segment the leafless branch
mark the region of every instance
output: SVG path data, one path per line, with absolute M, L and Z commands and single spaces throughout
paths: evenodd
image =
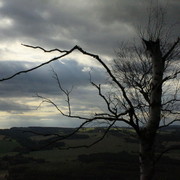
M 166 82 L 166 81 L 174 79 L 180 74 L 180 70 L 177 70 L 177 71 L 168 76 L 165 77 L 162 81 L 162 83 Z
M 73 89 L 73 85 L 71 89 L 72 90 L 66 90 L 62 87 L 61 83 L 57 74 L 54 70 L 53 68 L 52 70 L 54 74 L 54 77 L 58 84 L 60 91 L 64 93 L 66 97 L 66 101 L 68 106 L 69 117 L 71 115 L 71 111 L 70 98 L 70 93 L 71 93 Z
M 167 148 L 163 151 L 157 156 L 155 162 L 154 160 L 155 165 L 161 158 L 164 154 L 169 152 L 170 151 L 175 150 L 179 150 L 180 149 L 180 145 L 175 145 L 171 146 Z
M 31 133 L 37 135 L 48 137 L 49 136 L 53 136 L 57 137 L 55 139 L 50 141 L 50 142 L 46 144 L 41 147 L 39 147 L 38 150 L 40 149 L 44 149 L 44 148 L 49 146 L 58 142 L 69 138 L 78 133 L 80 129 L 81 129 L 87 124 L 93 121 L 94 120 L 90 120 L 83 122 L 81 125 L 72 132 L 68 134 L 64 135 L 62 135 L 55 133 L 45 133 L 47 134 L 40 133 L 33 131 L 24 131 L 24 133 Z M 88 145 L 71 146 L 63 148 L 58 147 L 58 149 L 62 150 L 67 149 L 71 149 L 84 148 L 88 148 L 98 143 L 103 140 L 109 131 L 113 126 L 116 122 L 116 120 L 115 120 L 111 122 L 101 137 L 96 140 Z M 33 149 L 36 150 L 37 150 L 37 149 Z
M 166 61 L 166 60 L 170 55 L 171 57 L 171 55 L 176 47 L 179 43 L 180 42 L 180 38 L 178 37 L 177 41 L 175 42 L 174 43 L 170 49 L 168 51 L 163 57 L 164 61 Z
M 73 136 L 74 135 L 79 132 L 79 130 L 85 126 L 87 124 L 92 122 L 93 120 L 94 119 L 90 119 L 83 122 L 83 123 L 72 132 L 68 134 L 64 135 L 62 135 L 55 133 L 57 134 L 54 134 L 50 133 L 52 134 L 47 133 L 49 134 L 38 133 L 34 131 L 24 131 L 24 133 L 28 133 L 27 132 L 38 135 L 45 136 L 56 136 L 57 138 L 51 141 L 42 147 L 39 148 L 42 149 L 51 145 L 57 142 L 68 138 Z
M 64 50 L 66 51 L 64 51 L 65 53 L 59 56 L 55 57 L 50 60 L 39 65 L 29 69 L 20 71 L 8 77 L 0 79 L 0 83 L 2 81 L 9 80 L 19 75 L 27 73 L 35 70 L 39 68 L 52 62 L 62 58 L 68 55 L 74 51 L 79 47 L 76 46 L 74 47 L 68 51 Z M 28 45 L 23 45 L 25 46 L 36 49 L 37 47 L 32 46 Z M 63 53 L 63 50 L 62 51 Z
M 133 106 L 130 100 L 127 95 L 125 90 L 121 83 L 119 82 L 113 74 L 108 66 L 102 61 L 98 55 L 88 52 L 84 50 L 80 47 L 76 45 L 72 49 L 68 50 L 59 50 L 59 52 L 61 52 L 65 53 L 48 61 L 37 66 L 30 69 L 21 71 L 11 76 L 6 78 L 0 79 L 0 81 L 3 81 L 11 79 L 18 75 L 25 73 L 30 72 L 43 66 L 57 60 L 62 58 L 70 54 L 74 51 L 77 50 L 83 54 L 93 58 L 97 60 L 105 69 L 114 82 L 116 83 L 121 90 L 123 94 L 123 96 L 129 105 L 132 110 L 133 108 Z M 24 46 L 36 49 L 38 48 L 44 51 L 47 51 L 42 48 L 38 46 L 24 45 Z M 48 50 L 47 52 L 56 51 L 54 50 Z
M 85 148 L 89 148 L 93 146 L 103 140 L 106 136 L 109 131 L 113 126 L 116 122 L 116 120 L 115 120 L 111 123 L 110 124 L 106 130 L 101 137 L 96 140 L 93 142 L 87 145 L 72 146 L 67 147 L 63 148 L 59 147 L 61 148 L 57 148 L 61 150 L 68 149 L 72 149 Z
M 177 119 L 173 120 L 170 122 L 164 125 L 160 126 L 159 125 L 159 129 L 167 127 L 176 122 L 179 122 L 180 120 L 180 119 Z
M 26 47 L 37 49 L 39 49 L 45 52 L 45 53 L 49 53 L 57 51 L 57 52 L 64 53 L 68 53 L 68 51 L 66 50 L 62 50 L 55 48 L 56 49 L 47 50 L 39 46 L 33 46 L 33 47 L 29 45 L 24 44 L 20 44 Z
M 129 121 L 121 117 L 113 116 L 102 116 L 100 113 L 99 115 L 97 114 L 96 113 L 94 117 L 86 117 L 75 115 L 69 114 L 69 113 L 67 114 L 62 111 L 55 102 L 52 101 L 52 100 L 45 97 L 41 96 L 37 94 L 38 99 L 39 98 L 43 100 L 42 101 L 39 106 L 41 106 L 42 103 L 48 103 L 54 106 L 56 109 L 57 110 L 61 113 L 60 114 L 66 117 L 72 118 L 79 119 L 87 121 L 87 122 L 85 123 L 90 122 L 97 120 L 101 120 L 114 121 L 114 120 L 118 121 L 122 121 L 130 125 L 132 125 Z M 125 112 L 123 113 L 121 114 L 123 115 L 127 113 Z

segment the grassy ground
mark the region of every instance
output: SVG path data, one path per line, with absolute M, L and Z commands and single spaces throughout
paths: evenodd
M 42 150 L 30 152 L 17 152 L 18 147 L 21 148 L 21 145 L 14 139 L 1 136 L 0 143 L 0 155 L 1 159 L 0 164 L 0 180 L 4 177 L 5 174 L 9 173 L 9 180 L 41 180 L 86 179 L 101 179 L 106 180 L 110 179 L 133 180 L 139 179 L 138 156 L 138 144 L 130 130 L 130 133 L 122 132 L 119 134 L 112 132 L 102 141 L 96 145 L 90 148 L 86 148 L 62 150 L 55 148 L 48 150 Z M 179 170 L 180 166 L 180 151 L 176 150 L 168 154 L 168 156 L 162 159 L 157 166 L 157 180 L 163 179 L 166 180 L 179 180 L 180 174 Z M 85 138 L 64 140 L 65 146 L 75 146 L 89 144 L 96 140 L 102 136 L 102 132 L 91 132 L 95 129 L 85 129 L 81 131 L 92 138 Z M 180 142 L 171 135 L 172 132 L 169 132 L 164 135 L 170 135 L 172 139 L 168 142 L 171 144 L 175 144 Z M 29 137 L 34 141 L 43 140 L 45 139 L 39 136 L 38 136 Z M 163 143 L 167 143 L 164 139 Z
M 131 153 L 137 153 L 138 149 L 138 145 L 134 143 L 127 143 L 125 139 L 117 137 L 112 135 L 108 135 L 105 139 L 94 146 L 93 146 L 89 148 L 80 148 L 76 149 L 62 150 L 56 149 L 45 151 L 38 151 L 29 153 L 28 156 L 31 156 L 35 158 L 40 158 L 45 159 L 49 161 L 55 162 L 58 161 L 63 162 L 67 161 L 76 160 L 77 159 L 79 155 L 84 154 L 101 153 L 108 152 L 113 153 L 117 153 L 123 151 L 125 151 Z M 101 137 L 101 134 L 94 134 L 93 133 L 92 138 L 86 139 L 79 139 L 78 141 L 73 139 L 74 140 L 66 140 L 64 141 L 67 147 L 72 146 L 85 145 L 83 144 L 87 145 L 91 143 L 100 137 Z

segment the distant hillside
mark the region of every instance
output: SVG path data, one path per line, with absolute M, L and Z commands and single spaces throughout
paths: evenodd
M 75 129 L 71 128 L 67 128 L 49 127 L 15 127 L 8 129 L 4 129 L 0 130 L 0 135 L 3 135 L 6 139 L 8 138 L 14 140 L 19 143 L 22 147 L 22 150 L 20 147 L 19 151 L 28 151 L 42 149 L 40 148 L 47 149 L 51 149 L 54 147 L 60 147 L 65 145 L 65 143 L 63 142 L 58 142 L 57 139 L 60 138 L 56 135 L 63 135 L 71 133 Z M 75 134 L 74 136 L 67 138 L 70 139 L 84 139 L 89 138 L 89 136 L 85 134 Z M 57 142 L 55 143 L 50 143 L 52 142 Z
M 90 148 L 81 148 L 64 150 L 63 148 L 68 147 L 85 145 L 90 144 L 99 138 L 102 137 L 106 129 L 105 127 L 100 127 L 84 128 L 77 134 L 65 140 L 59 141 L 52 143 L 57 140 L 57 136 L 49 134 L 55 134 L 64 135 L 72 132 L 76 129 L 70 128 L 46 127 L 15 127 L 13 128 L 0 130 L 0 178 L 6 174 L 8 179 L 19 180 L 25 179 L 30 180 L 48 180 L 71 179 L 120 179 L 118 178 L 133 180 L 139 179 L 138 156 L 138 142 L 134 130 L 128 127 L 118 128 L 112 128 L 105 138 L 101 142 Z M 179 180 L 180 174 L 179 168 L 180 166 L 180 154 L 179 150 L 168 152 L 160 161 L 157 166 L 157 179 L 168 179 Z M 180 126 L 172 126 L 160 130 L 157 143 L 158 153 L 163 151 L 166 145 L 175 145 L 180 143 Z M 61 150 L 57 148 L 62 148 Z

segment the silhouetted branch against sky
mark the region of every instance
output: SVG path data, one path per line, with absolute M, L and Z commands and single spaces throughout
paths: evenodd
M 62 137 L 58 135 L 54 135 L 58 137 L 57 138 L 57 139 L 51 142 L 47 146 L 58 141 L 69 137 L 73 135 L 79 131 L 83 126 L 97 120 L 109 121 L 112 122 L 107 128 L 103 135 L 98 139 L 88 145 L 83 145 L 72 147 L 67 147 L 68 149 L 71 148 L 90 147 L 96 144 L 102 140 L 103 140 L 109 130 L 117 121 L 121 121 L 126 123 L 130 125 L 135 128 L 139 128 L 138 127 L 137 123 L 136 126 L 134 122 L 131 118 L 131 116 L 135 115 L 134 110 L 134 108 L 131 102 L 131 101 L 126 94 L 125 88 L 122 85 L 116 78 L 113 74 L 110 68 L 101 60 L 99 56 L 92 53 L 90 53 L 84 50 L 80 47 L 75 45 L 72 49 L 68 50 L 58 50 L 60 49 L 46 50 L 39 46 L 24 45 L 24 46 L 35 49 L 40 49 L 44 51 L 45 52 L 50 52 L 57 51 L 63 54 L 50 60 L 35 67 L 31 68 L 27 70 L 20 71 L 13 75 L 9 77 L 0 80 L 2 81 L 9 80 L 21 74 L 28 73 L 37 69 L 45 65 L 57 60 L 65 57 L 72 53 L 76 50 L 80 51 L 83 54 L 91 57 L 96 59 L 105 69 L 116 85 L 121 89 L 123 97 L 127 102 L 129 108 L 125 108 L 124 112 L 119 113 L 117 108 L 118 104 L 115 105 L 111 100 L 102 93 L 101 87 L 100 83 L 99 85 L 95 84 L 91 79 L 90 82 L 98 91 L 99 96 L 104 100 L 105 104 L 106 104 L 110 114 L 96 113 L 91 117 L 85 116 L 73 115 L 71 111 L 71 100 L 70 95 L 71 91 L 65 90 L 62 85 L 59 78 L 57 73 L 53 70 L 54 77 L 56 80 L 58 84 L 60 91 L 61 91 L 65 94 L 66 98 L 67 106 L 68 108 L 67 113 L 62 111 L 61 109 L 55 102 L 48 98 L 37 94 L 36 96 L 41 99 L 42 99 L 42 101 L 39 106 L 39 107 L 44 103 L 48 103 L 55 107 L 56 110 L 62 115 L 69 118 L 78 119 L 84 120 L 84 121 L 76 130 L 71 133 L 67 135 Z M 130 121 L 122 117 L 125 116 L 130 116 Z M 47 133 L 43 135 L 47 136 Z M 113 108 L 112 106 L 113 103 Z
M 24 46 L 32 48 L 37 49 L 37 48 L 43 50 L 45 52 L 50 52 L 57 51 L 63 53 L 63 54 L 50 60 L 39 65 L 35 67 L 31 68 L 27 70 L 20 71 L 9 77 L 1 79 L 0 80 L 1 81 L 9 80 L 21 74 L 27 73 L 35 70 L 41 67 L 54 61 L 58 60 L 67 56 L 72 53 L 76 50 L 80 51 L 83 54 L 89 56 L 96 59 L 102 66 L 107 72 L 108 74 L 121 90 L 123 95 L 123 96 L 131 108 L 133 108 L 133 105 L 132 105 L 130 100 L 126 94 L 125 90 L 121 83 L 116 79 L 111 70 L 101 59 L 98 55 L 88 52 L 84 50 L 80 47 L 76 45 L 72 49 L 68 50 L 62 50 L 56 49 L 50 50 L 46 50 L 43 48 L 38 46 L 24 45 Z M 101 88 L 98 88 L 99 92 L 100 95 L 102 96 L 100 89 Z M 69 96 L 67 93 L 67 98 L 69 98 Z M 61 89 L 63 92 L 65 91 L 61 88 Z M 58 79 L 56 75 L 56 77 L 57 81 Z M 60 85 L 60 81 L 57 82 L 59 82 L 59 86 Z M 64 115 L 61 111 L 60 112 Z M 47 98 L 46 101 L 48 101 Z M 52 100 L 51 103 L 53 103 Z M 93 85 L 95 85 L 94 83 Z
M 44 51 L 50 53 L 54 51 L 57 51 L 62 54 L 48 61 L 29 69 L 20 71 L 6 78 L 0 79 L 0 81 L 4 81 L 9 80 L 19 75 L 31 72 L 54 61 L 64 58 L 72 53 L 77 50 L 83 54 L 91 57 L 97 60 L 101 65 L 105 69 L 112 80 L 118 87 L 121 91 L 123 99 L 125 99 L 126 103 L 125 107 L 125 111 L 118 114 L 117 105 L 113 104 L 112 100 L 107 98 L 102 92 L 100 84 L 98 85 L 91 81 L 90 82 L 98 91 L 99 96 L 103 99 L 106 104 L 109 111 L 112 114 L 107 117 L 103 116 L 95 116 L 94 120 L 100 119 L 107 120 L 118 120 L 119 117 L 123 115 L 129 115 L 130 121 L 126 119 L 120 118 L 119 121 L 123 121 L 130 125 L 136 129 L 139 127 L 139 122 L 143 122 L 136 116 L 135 110 L 136 108 L 127 94 L 124 85 L 116 78 L 119 76 L 114 75 L 112 70 L 106 65 L 98 55 L 88 52 L 76 45 L 72 49 L 68 50 L 63 50 L 57 49 L 47 50 L 39 46 L 35 46 L 27 45 L 23 44 L 23 46 L 35 49 L 39 49 Z M 143 67 L 136 67 L 136 63 L 138 64 L 138 62 L 130 62 L 128 66 L 128 62 L 124 62 L 122 61 L 121 65 L 116 64 L 117 68 L 118 68 L 117 73 L 122 72 L 126 76 L 123 78 L 127 80 L 133 78 L 133 79 L 129 81 L 130 87 L 132 86 L 140 92 L 148 103 L 150 103 L 148 98 L 149 90 L 145 93 L 144 88 L 146 88 L 147 84 L 143 85 L 142 81 L 149 82 L 146 76 L 151 72 L 146 70 L 152 68 L 148 67 L 145 68 L 142 73 L 142 77 L 140 80 L 139 72 L 142 71 Z M 36 96 L 43 100 L 41 104 L 45 102 L 53 105 L 63 116 L 67 117 L 80 119 L 87 120 L 87 117 L 77 116 L 71 114 L 70 91 L 63 89 L 57 73 L 53 70 L 54 77 L 58 84 L 60 90 L 66 95 L 66 99 L 68 110 L 68 114 L 64 113 L 53 101 L 43 96 L 38 95 Z M 173 79 L 177 77 L 180 71 L 176 71 L 173 75 L 165 77 L 162 82 L 163 83 L 169 80 L 169 79 Z M 172 46 L 170 50 L 169 50 L 167 54 L 170 54 L 179 43 L 179 38 Z M 177 98 L 172 99 L 168 102 L 165 103 L 166 105 L 173 102 L 178 102 Z M 140 63 L 139 65 L 143 66 L 143 60 L 140 59 Z M 166 109 L 166 111 L 171 111 L 171 114 L 173 114 L 171 109 Z M 136 118 L 136 124 L 133 119 L 133 115 Z M 142 108 L 142 106 L 137 106 L 138 110 Z M 143 108 L 142 113 L 147 110 Z M 135 72 L 131 77 L 130 73 Z M 135 75 L 139 80 L 134 79 Z M 140 101 L 139 99 L 139 104 L 144 104 Z M 115 107 L 111 107 L 112 103 Z M 169 55 L 164 55 L 167 57 Z M 173 120 L 174 122 L 178 120 Z M 137 56 L 138 54 L 136 50 Z M 127 87 L 127 81 L 126 84 Z M 127 72 L 127 77 L 126 75 Z M 177 90 L 176 93 L 177 95 Z
M 1 95 L 0 100 L 0 108 L 1 112 L 0 123 L 0 127 L 23 126 L 35 125 L 44 126 L 77 126 L 78 123 L 63 119 L 60 123 L 58 113 L 54 114 L 52 110 L 44 108 L 40 111 L 36 111 L 36 107 L 40 104 L 33 95 L 38 93 L 46 97 L 52 96 L 56 99 L 60 98 L 61 103 L 62 94 L 57 96 L 58 87 L 56 79 L 52 78 L 53 74 L 49 63 L 57 73 L 64 88 L 69 89 L 74 86 L 72 94 L 74 101 L 72 106 L 79 103 L 81 108 L 76 108 L 77 111 L 81 112 L 85 109 L 92 109 L 88 112 L 98 111 L 92 105 L 94 101 L 103 102 L 96 96 L 92 96 L 99 90 L 94 86 L 90 86 L 88 71 L 92 68 L 92 78 L 94 83 L 104 85 L 107 80 L 107 74 L 109 74 L 117 86 L 121 87 L 123 93 L 124 84 L 120 84 L 116 81 L 117 77 L 113 74 L 109 73 L 113 61 L 116 57 L 114 51 L 121 42 L 132 42 L 135 38 L 135 44 L 140 45 L 136 40 L 137 34 L 137 27 L 141 27 L 141 30 L 149 24 L 149 28 L 153 21 L 154 16 L 148 21 L 148 14 L 153 12 L 153 6 L 150 6 L 149 1 L 139 0 L 138 1 L 124 0 L 83 1 L 83 0 L 66 1 L 52 0 L 54 1 L 34 0 L 31 1 L 27 0 L 0 0 L 0 16 L 1 20 L 0 27 L 0 52 L 1 56 L 0 61 L 0 91 Z M 179 10 L 180 4 L 179 0 L 174 0 L 167 2 L 159 0 L 159 7 L 162 6 L 166 11 L 167 16 L 166 23 L 170 27 L 167 30 L 165 41 L 172 40 L 178 35 L 179 31 Z M 173 56 L 177 56 L 178 51 L 171 53 L 172 41 L 170 45 L 163 51 L 167 53 L 165 58 L 171 59 Z M 126 103 L 122 103 L 121 106 L 131 106 L 130 100 L 124 90 L 125 99 Z M 85 104 L 78 102 L 79 94 L 81 94 L 84 100 Z M 139 87 L 146 101 L 149 102 L 145 92 Z M 164 81 L 172 79 L 173 75 L 168 74 Z M 36 54 L 33 48 L 25 48 L 30 46 L 26 44 L 33 45 L 36 50 Z M 158 29 L 154 29 L 157 33 L 162 31 L 162 26 Z M 146 103 L 141 107 L 136 108 L 145 109 Z M 65 102 L 60 105 L 65 108 Z M 175 70 L 174 75 L 179 74 Z M 156 21 L 156 25 L 161 22 Z M 108 66 L 104 65 L 104 61 Z M 113 98 L 109 95 L 109 99 Z
M 60 52 L 65 54 L 63 54 L 50 60 L 39 65 L 34 67 L 27 70 L 23 70 L 16 73 L 11 76 L 6 78 L 0 79 L 0 81 L 3 81 L 11 79 L 17 76 L 18 75 L 30 72 L 35 70 L 39 68 L 52 62 L 62 58 L 65 57 L 71 53 L 76 50 L 80 50 L 80 47 L 76 46 L 74 47 L 68 51 L 66 50 L 58 50 Z M 44 51 L 45 52 L 49 52 L 58 51 L 56 50 L 58 49 L 49 50 L 45 50 L 44 48 L 37 46 L 39 47 L 35 46 L 25 45 L 23 43 L 24 46 L 29 47 L 36 49 L 38 48 Z

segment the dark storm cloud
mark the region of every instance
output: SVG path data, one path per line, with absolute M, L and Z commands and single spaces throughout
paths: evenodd
M 89 72 L 85 70 L 85 67 L 79 64 L 75 61 L 67 59 L 61 62 L 57 61 L 31 72 L 17 76 L 10 80 L 1 82 L 0 87 L 1 91 L 0 92 L 1 97 L 18 96 L 31 96 L 37 93 L 49 94 L 56 95 L 59 90 L 57 82 L 53 77 L 54 76 L 53 69 L 57 73 L 60 80 L 63 88 L 70 90 L 72 86 L 79 87 L 85 87 L 90 85 L 90 80 Z M 1 78 L 10 76 L 15 73 L 37 65 L 36 63 L 25 62 L 3 61 L 0 67 L 0 74 Z M 98 68 L 94 68 L 91 73 L 93 80 L 99 83 L 103 83 L 106 79 L 105 73 L 102 69 Z
M 1 28 L 0 33 L 1 41 L 12 39 L 35 44 L 47 47 L 46 46 L 64 48 L 69 48 L 76 44 L 80 45 L 96 52 L 112 56 L 113 50 L 117 45 L 117 41 L 125 41 L 136 36 L 135 29 L 137 25 L 144 23 L 147 12 L 148 1 L 140 0 L 136 1 L 132 0 L 118 0 L 108 1 L 110 0 L 88 1 L 77 0 L 75 1 L 55 0 L 51 1 L 43 0 L 5 0 L 0 10 L 0 18 L 8 18 L 12 20 L 12 24 L 10 28 Z M 179 10 L 180 4 L 178 0 L 168 1 L 167 11 L 170 16 L 169 22 L 180 20 Z
M 148 18 L 148 14 L 151 7 L 153 8 L 158 6 L 162 7 L 167 14 L 167 19 L 171 18 L 171 22 L 174 21 L 179 21 L 180 16 L 178 12 L 180 7 L 180 2 L 177 0 L 168 1 L 160 0 L 157 4 L 156 0 L 152 1 L 152 6 L 150 1 L 138 0 L 139 1 L 127 0 L 120 0 L 122 1 L 116 0 L 111 1 L 105 0 L 103 2 L 101 1 L 100 0 L 101 4 L 100 8 L 102 13 L 102 18 L 104 22 L 106 22 L 111 23 L 116 21 L 129 23 L 135 25 L 146 23 L 145 20 L 149 19 Z

